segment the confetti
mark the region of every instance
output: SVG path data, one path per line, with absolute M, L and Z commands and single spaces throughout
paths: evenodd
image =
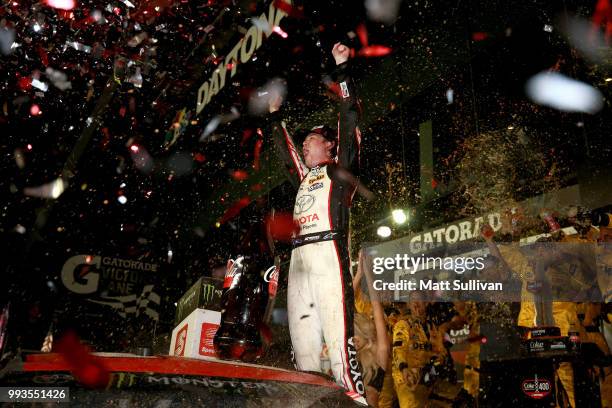
M 59 89 L 63 91 L 73 88 L 71 82 L 67 80 L 67 76 L 64 72 L 47 67 L 45 71 L 45 74 L 52 84 Z
M 293 219 L 293 214 L 290 212 L 275 212 L 269 215 L 265 219 L 266 229 L 275 240 L 288 242 L 291 238 L 299 232 L 300 227 L 296 220 Z
M 272 31 L 280 36 L 284 39 L 288 38 L 288 34 L 279 26 L 275 26 Z
M 227 210 L 225 212 L 219 221 L 218 220 L 219 224 L 223 224 L 238 215 L 242 209 L 249 205 L 251 201 L 251 197 L 245 196 L 236 202 Z
M 585 57 L 594 62 L 604 62 L 608 53 L 608 42 L 605 34 L 598 29 L 594 29 L 593 25 L 590 21 L 576 17 L 569 17 L 559 20 L 560 29 L 571 45 L 580 51 Z
M 360 24 L 356 29 L 358 38 L 362 45 L 362 46 L 367 47 L 369 44 L 368 35 L 367 30 L 365 24 Z M 350 37 L 355 34 L 351 33 L 349 33 L 349 37 Z
M 364 57 L 379 57 L 387 55 L 393 50 L 388 47 L 380 45 L 369 45 L 368 34 L 366 29 L 365 24 L 360 24 L 356 29 L 359 40 L 363 47 L 358 53 L 359 56 Z M 355 51 L 351 50 L 352 54 Z
M 454 90 L 449 88 L 446 92 L 447 103 L 450 104 L 452 104 L 454 101 Z
M 9 27 L 0 27 L 0 51 L 3 55 L 7 55 L 11 54 L 13 49 L 14 49 L 13 45 L 15 40 L 15 30 Z
M 66 46 L 71 47 L 78 51 L 81 51 L 87 53 L 91 53 L 92 49 L 92 47 L 83 44 L 75 41 L 66 41 Z
M 134 73 L 128 78 L 127 78 L 125 82 L 133 84 L 136 88 L 141 88 L 143 83 L 143 78 L 140 67 L 136 67 Z
M 373 21 L 380 22 L 388 25 L 392 24 L 396 21 L 401 3 L 401 0 L 366 0 L 365 5 L 368 18 Z
M 31 82 L 31 85 L 36 88 L 44 92 L 46 92 L 48 89 L 48 84 L 41 81 L 35 78 L 33 78 Z
M 77 336 L 74 332 L 68 331 L 58 341 L 54 350 L 60 353 L 76 380 L 87 387 L 92 388 L 102 389 L 109 383 L 110 375 L 108 371 L 90 352 L 88 348 L 82 344 Z
M 603 97 L 600 91 L 588 84 L 567 77 L 559 73 L 553 72 L 542 72 L 529 79 L 526 85 L 526 91 L 529 97 L 536 103 L 554 108 L 562 111 L 577 112 L 581 112 L 593 114 L 602 109 L 603 105 Z
M 204 141 L 207 137 L 215 131 L 221 122 L 221 116 L 214 116 L 216 117 L 212 118 L 206 126 L 200 138 L 200 141 Z
M 71 10 L 75 8 L 76 4 L 74 0 L 46 0 L 45 3 L 50 7 L 59 9 L 64 10 Z
M 150 173 L 153 169 L 154 163 L 153 159 L 145 148 L 135 144 L 130 145 L 130 154 L 135 166 L 142 172 L 146 174 Z
M 285 12 L 289 16 L 293 18 L 303 18 L 304 16 L 303 6 L 296 6 L 289 3 L 283 0 L 274 0 L 274 7 Z
M 269 109 L 269 104 L 272 98 L 281 97 L 284 101 L 286 94 L 286 86 L 284 80 L 278 78 L 274 78 L 256 91 L 252 93 L 249 102 L 249 112 L 254 115 L 262 115 L 268 113 Z
M 148 38 L 148 34 L 145 32 L 136 35 L 130 39 L 127 43 L 129 47 L 136 47 L 146 39 Z
M 474 32 L 472 35 L 472 40 L 475 41 L 482 41 L 488 38 L 488 34 L 485 32 Z
M 243 181 L 247 179 L 248 178 L 248 174 L 246 171 L 242 170 L 236 170 L 232 172 L 231 173 L 231 177 L 236 180 L 239 181 Z
M 263 140 L 262 138 L 258 138 L 255 145 L 254 152 L 254 157 L 253 168 L 257 171 L 259 171 L 260 167 L 260 156 L 263 145 Z
M 28 187 L 24 188 L 24 194 L 28 196 L 36 197 L 40 198 L 57 199 L 64 191 L 66 185 L 62 178 L 58 178 L 51 182 L 35 187 Z
M 17 165 L 19 169 L 23 169 L 25 166 L 25 157 L 21 149 L 18 148 L 14 150 L 14 157 L 16 164 Z
M 370 45 L 372 46 L 367 46 L 359 50 L 358 55 L 364 57 L 380 57 L 385 56 L 392 52 L 392 48 L 380 45 Z
M 213 139 L 208 137 L 216 130 L 219 125 L 228 123 L 239 118 L 240 114 L 236 107 L 232 107 L 229 114 L 222 115 L 218 115 L 211 119 L 203 131 L 199 141 L 202 142 L 208 139 L 209 142 Z
M 264 19 L 256 18 L 252 17 L 250 20 L 257 28 L 263 32 L 268 36 L 272 33 L 272 28 L 270 24 L 265 20 Z

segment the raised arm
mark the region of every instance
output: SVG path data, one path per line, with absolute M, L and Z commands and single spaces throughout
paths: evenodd
M 354 84 L 349 74 L 348 60 L 350 49 L 342 44 L 336 43 L 332 49 L 332 53 L 336 62 L 336 69 L 334 73 L 334 79 L 338 83 L 340 91 L 340 101 L 338 127 L 338 142 L 337 161 L 340 166 L 355 171 L 358 160 L 361 138 L 360 132 L 357 126 L 359 117 L 358 110 L 358 101 Z
M 266 130 L 271 134 L 275 144 L 276 150 L 280 158 L 284 162 L 285 166 L 291 175 L 290 180 L 296 188 L 308 172 L 308 170 L 304 163 L 292 138 L 288 131 L 279 111 L 283 99 L 278 95 L 274 95 L 270 98 L 269 107 L 268 125 Z

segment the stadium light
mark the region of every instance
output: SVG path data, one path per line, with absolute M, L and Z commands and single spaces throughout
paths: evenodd
M 407 216 L 404 210 L 400 209 L 396 209 L 392 211 L 392 217 L 394 222 L 399 225 L 404 224 L 407 220 Z
M 391 228 L 387 226 L 381 226 L 377 229 L 377 233 L 380 237 L 384 238 L 388 238 L 391 234 Z

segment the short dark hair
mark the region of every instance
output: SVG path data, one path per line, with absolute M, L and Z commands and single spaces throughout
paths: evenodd
M 328 141 L 335 143 L 331 150 L 331 156 L 334 157 L 336 156 L 337 148 L 337 131 L 334 129 L 326 125 L 319 125 L 321 126 L 316 126 L 311 129 L 306 136 L 307 137 L 311 134 L 317 134 L 321 136 Z

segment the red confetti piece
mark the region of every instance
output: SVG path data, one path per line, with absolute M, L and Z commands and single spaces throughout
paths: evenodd
M 110 142 L 110 135 L 109 131 L 107 127 L 105 127 L 101 129 L 101 131 L 103 135 L 103 139 L 101 143 L 102 148 L 106 148 Z
M 431 182 L 431 186 L 434 190 L 438 185 L 438 182 L 434 179 L 432 179 Z
M 236 170 L 231 173 L 232 178 L 233 178 L 238 181 L 243 181 L 247 179 L 248 178 L 248 174 L 246 171 L 242 170 Z
M 205 156 L 201 153 L 200 154 L 199 152 L 194 155 L 194 160 L 200 163 L 202 163 L 206 160 Z
M 253 167 L 257 172 L 260 168 L 260 158 L 261 150 L 263 145 L 263 141 L 260 137 L 255 144 L 254 153 L 254 160 Z
M 37 104 L 33 104 L 30 108 L 30 114 L 33 116 L 39 115 L 41 112 L 39 106 Z
M 252 198 L 246 196 L 236 202 L 233 206 L 228 209 L 220 219 L 219 223 L 222 224 L 235 217 L 242 209 L 250 204 Z
M 302 6 L 297 7 L 292 5 L 288 3 L 283 0 L 274 0 L 274 8 L 281 10 L 291 17 L 296 18 L 304 18 L 304 13 Z
M 489 35 L 485 32 L 474 32 L 472 35 L 472 40 L 475 41 L 481 41 L 485 40 L 488 36 Z
M 32 85 L 31 86 L 32 80 L 31 82 L 31 77 L 22 77 L 18 79 L 18 85 L 20 89 L 26 91 L 31 89 Z
M 481 233 L 484 238 L 488 239 L 493 237 L 494 236 L 494 232 L 491 226 L 487 224 L 488 225 L 484 225 L 481 229 Z
M 368 35 L 367 30 L 365 26 L 365 24 L 361 23 L 356 29 L 358 37 L 361 43 L 364 47 L 368 47 Z
M 68 332 L 56 343 L 55 351 L 59 352 L 69 365 L 71 372 L 77 381 L 90 388 L 104 388 L 108 384 L 110 377 L 109 373 L 102 363 L 92 355 L 87 347 L 81 344 L 77 335 L 73 332 Z
M 285 213 L 281 212 L 276 212 L 273 217 L 269 215 L 265 218 L 266 228 L 274 239 L 280 241 L 290 241 L 292 237 L 299 232 L 299 225 L 293 218 L 293 214 L 289 212 Z
M 371 45 L 373 46 L 368 46 L 361 49 L 358 53 L 359 56 L 366 57 L 379 57 L 387 55 L 393 50 L 389 47 L 378 45 Z
M 605 32 L 606 40 L 612 37 L 612 6 L 608 0 L 598 0 L 592 19 L 593 29 L 598 31 L 605 21 Z
M 253 133 L 253 130 L 251 129 L 246 129 L 243 131 L 242 138 L 240 144 L 242 146 L 249 140 Z M 258 135 L 260 131 L 261 132 L 260 128 L 259 130 L 258 128 Z
M 42 46 L 38 45 L 37 50 L 37 52 L 41 60 L 42 64 L 46 67 L 49 65 L 48 56 L 47 52 L 46 51 Z
M 57 10 L 57 14 L 60 19 L 66 20 L 70 20 L 72 19 L 74 15 L 73 12 L 72 12 L 68 10 Z
M 279 35 L 284 39 L 288 38 L 288 34 L 278 26 L 275 26 L 272 31 Z

